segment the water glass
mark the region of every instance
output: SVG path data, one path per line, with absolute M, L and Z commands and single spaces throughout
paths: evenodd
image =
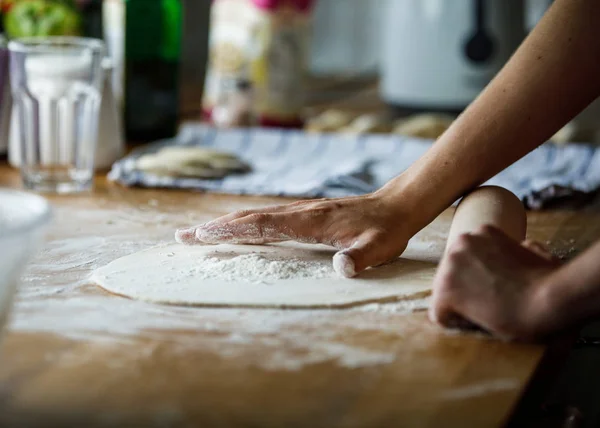
M 11 84 L 13 99 L 17 113 L 17 123 L 21 160 L 21 175 L 25 187 L 31 190 L 62 193 L 74 193 L 90 189 L 93 183 L 94 171 L 94 158 L 97 142 L 99 114 L 103 80 L 102 60 L 105 54 L 104 42 L 96 39 L 71 37 L 36 38 L 18 39 L 9 43 Z
M 8 69 L 9 59 L 6 41 L 0 34 L 0 156 L 5 154 L 8 150 L 9 132 L 9 127 L 11 111 L 12 101 L 10 97 L 10 90 L 8 82 Z

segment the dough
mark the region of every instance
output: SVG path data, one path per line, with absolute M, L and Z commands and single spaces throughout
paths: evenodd
M 364 114 L 356 118 L 344 128 L 340 129 L 340 132 L 344 133 L 355 134 L 382 133 L 389 133 L 391 129 L 391 124 L 386 117 L 378 114 Z
M 175 146 L 170 146 L 162 149 L 155 153 L 143 155 L 136 162 L 136 167 L 140 170 L 158 175 L 205 178 L 222 178 L 233 173 L 242 173 L 250 170 L 249 166 L 232 154 L 199 147 Z
M 448 129 L 454 120 L 452 117 L 440 114 L 419 114 L 408 118 L 399 120 L 393 132 L 395 134 L 418 138 L 429 139 L 437 139 Z
M 347 125 L 352 121 L 353 117 L 351 114 L 338 110 L 331 109 L 324 112 L 320 115 L 308 121 L 305 130 L 308 132 L 314 132 L 318 133 L 325 132 L 335 132 Z
M 91 280 L 111 293 L 156 303 L 198 306 L 295 307 L 346 307 L 367 302 L 400 300 L 413 297 L 422 297 L 429 293 L 436 265 L 430 262 L 402 259 L 388 265 L 366 271 L 354 279 L 341 278 L 335 274 L 331 265 L 335 251 L 325 246 L 290 243 L 262 246 L 217 245 L 213 246 L 187 246 L 180 244 L 173 244 L 151 248 L 116 260 L 94 272 Z

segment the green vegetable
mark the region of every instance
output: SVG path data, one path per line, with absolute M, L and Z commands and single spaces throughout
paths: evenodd
M 52 36 L 75 36 L 81 34 L 81 17 L 73 5 L 71 0 L 66 1 L 40 0 L 21 0 L 14 3 L 8 12 L 4 15 L 4 25 L 7 35 L 12 38 L 23 37 L 32 37 L 37 36 L 41 37 Z

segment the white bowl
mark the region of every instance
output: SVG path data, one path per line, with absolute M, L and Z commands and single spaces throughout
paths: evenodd
M 49 222 L 51 215 L 50 207 L 44 198 L 36 195 L 5 189 L 0 189 L 0 331 L 4 326 L 10 308 L 20 275 L 26 264 L 35 252 L 42 240 L 45 227 Z

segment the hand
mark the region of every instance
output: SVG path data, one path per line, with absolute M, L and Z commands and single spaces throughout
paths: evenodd
M 383 198 L 375 194 L 363 196 L 344 198 L 301 201 L 285 205 L 242 211 L 226 215 L 208 223 L 193 228 L 177 230 L 176 241 L 188 244 L 200 243 L 205 244 L 230 243 L 241 244 L 262 244 L 292 240 L 307 243 L 319 243 L 333 246 L 339 250 L 333 258 L 334 270 L 345 277 L 352 277 L 369 267 L 383 264 L 401 255 L 413 233 L 409 231 L 406 221 L 408 217 L 394 208 Z
M 430 320 L 448 327 L 458 327 L 468 322 L 502 338 L 527 340 L 536 339 L 550 332 L 549 313 L 543 294 L 538 291 L 544 286 L 546 278 L 559 266 L 559 261 L 551 256 L 540 244 L 529 242 L 521 244 L 513 240 L 494 227 L 486 226 L 474 233 L 462 235 L 444 256 L 434 279 L 432 305 L 430 309 Z

